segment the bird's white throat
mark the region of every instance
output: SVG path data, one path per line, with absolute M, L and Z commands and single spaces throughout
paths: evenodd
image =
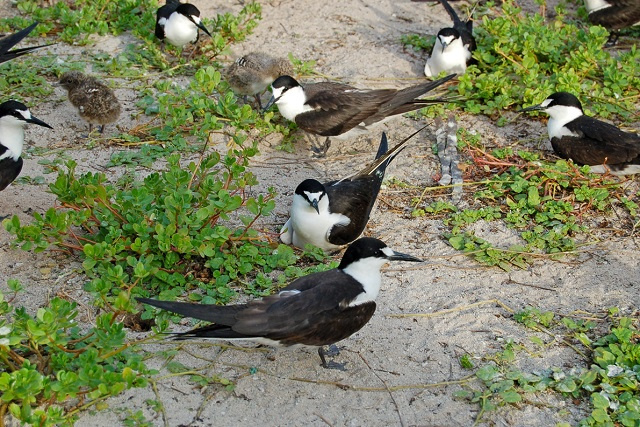
M 547 127 L 549 138 L 561 138 L 564 136 L 578 136 L 575 134 L 565 127 L 566 124 L 583 115 L 583 112 L 577 107 L 561 105 L 555 105 L 544 110 L 550 117 Z
M 0 143 L 8 149 L 11 153 L 9 156 L 16 160 L 20 157 L 22 152 L 24 139 L 24 127 L 27 123 L 12 116 L 5 116 L 0 119 Z M 26 112 L 21 112 L 28 120 L 31 116 L 27 110 Z
M 198 34 L 198 27 L 184 15 L 176 12 L 170 15 L 164 26 L 165 36 L 170 42 L 176 46 L 181 47 L 190 42 L 196 42 Z M 199 17 L 193 17 L 195 22 L 199 22 Z
M 351 276 L 363 285 L 364 292 L 357 296 L 348 306 L 354 306 L 371 301 L 375 301 L 378 295 L 380 289 L 382 278 L 380 270 L 383 265 L 388 262 L 385 258 L 373 257 L 367 257 L 354 262 L 348 265 L 343 271 Z
M 277 99 L 276 104 L 282 116 L 289 120 L 294 121 L 296 116 L 302 113 L 314 110 L 309 106 L 305 104 L 307 99 L 304 90 L 301 86 L 297 86 L 287 90 L 287 91 L 283 93 L 283 88 L 275 88 L 273 91 L 273 96 Z

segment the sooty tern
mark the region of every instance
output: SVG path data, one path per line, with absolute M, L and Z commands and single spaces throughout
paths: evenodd
M 418 258 L 393 251 L 381 241 L 373 238 L 361 238 L 350 245 L 344 254 L 338 268 L 323 272 L 313 273 L 295 280 L 276 294 L 244 304 L 225 306 L 220 306 L 178 302 L 161 301 L 145 298 L 136 298 L 140 302 L 189 317 L 213 323 L 184 333 L 175 333 L 175 339 L 201 338 L 223 340 L 245 340 L 273 346 L 306 346 L 317 347 L 324 368 L 329 367 L 326 362 L 322 346 L 335 343 L 350 336 L 362 328 L 374 314 L 376 307 L 375 300 L 378 294 L 382 280 L 380 268 L 389 261 L 403 261 L 422 262 Z
M 392 89 L 360 89 L 344 84 L 332 82 L 324 82 L 302 85 L 290 76 L 281 76 L 272 83 L 272 97 L 265 109 L 275 103 L 282 115 L 289 120 L 293 121 L 301 128 L 310 133 L 327 137 L 321 154 L 325 154 L 329 147 L 331 137 L 346 139 L 368 131 L 371 126 L 383 121 L 389 117 L 419 109 L 430 104 L 447 102 L 441 99 L 415 99 L 453 78 L 455 73 L 439 80 L 423 83 L 400 90 Z
M 607 45 L 611 45 L 615 44 L 618 38 L 618 34 L 617 30 L 640 24 L 640 1 L 636 0 L 585 0 L 585 5 L 588 12 L 589 21 L 596 25 L 600 25 L 610 30 L 611 32 Z
M 453 28 L 449 27 L 443 28 L 438 32 L 433 50 L 425 65 L 424 72 L 427 77 L 434 77 L 444 71 L 450 73 L 464 74 L 468 65 L 472 62 L 472 53 L 476 48 L 476 43 L 472 33 L 473 21 L 470 19 L 465 22 L 462 21 L 447 0 L 439 0 L 442 4 L 450 16 L 453 22 Z M 424 0 L 412 0 L 415 1 L 426 1 Z
M 77 71 L 68 71 L 63 74 L 60 79 L 60 85 L 67 89 L 70 102 L 77 108 L 81 117 L 89 123 L 89 133 L 91 133 L 93 124 L 100 125 L 100 133 L 103 133 L 105 125 L 116 121 L 120 115 L 121 109 L 120 103 L 111 89 L 93 76 L 89 76 Z
M 591 172 L 600 173 L 609 172 L 616 175 L 622 175 L 640 173 L 640 135 L 625 132 L 613 125 L 585 115 L 580 102 L 576 96 L 566 92 L 558 92 L 551 95 L 540 104 L 525 108 L 519 111 L 531 111 L 540 110 L 550 115 L 547 127 L 553 149 L 562 158 L 571 159 L 576 163 L 582 165 L 590 165 Z
M 35 22 L 28 27 L 13 34 L 0 38 L 0 63 L 10 60 L 30 52 L 36 49 L 52 45 L 50 44 L 41 45 L 11 50 L 9 50 L 27 36 L 39 23 Z
M 298 185 L 295 191 L 290 211 L 290 217 L 281 230 L 281 240 L 286 244 L 291 244 L 302 249 L 308 243 L 326 250 L 334 250 L 355 240 L 364 231 L 384 178 L 386 168 L 393 159 L 405 148 L 408 141 L 424 128 L 422 128 L 388 151 L 387 136 L 383 133 L 375 161 L 362 170 L 348 177 L 323 184 L 314 179 L 307 179 Z
M 17 101 L 10 100 L 0 104 L 0 191 L 5 189 L 8 185 L 16 179 L 22 169 L 23 161 L 21 157 L 24 140 L 24 126 L 29 123 L 35 124 L 52 129 L 50 125 L 33 116 L 25 105 Z
M 188 43 L 197 43 L 199 36 L 199 28 L 211 37 L 211 34 L 201 22 L 200 16 L 200 12 L 197 7 L 189 3 L 180 3 L 179 0 L 167 0 L 165 5 L 157 9 L 155 33 L 156 37 L 163 41 L 167 39 L 173 46 L 182 47 Z
M 228 68 L 225 73 L 226 80 L 233 91 L 238 95 L 242 95 L 246 101 L 247 96 L 254 96 L 259 108 L 262 109 L 262 105 L 260 96 L 273 81 L 280 76 L 285 75 L 289 75 L 293 73 L 293 68 L 289 60 L 282 58 L 274 58 L 267 54 L 260 52 L 253 52 L 239 58 L 232 64 Z

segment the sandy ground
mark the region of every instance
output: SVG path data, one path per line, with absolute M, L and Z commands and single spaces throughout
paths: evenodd
M 158 396 L 150 389 L 134 389 L 107 401 L 108 409 L 81 415 L 78 426 L 118 426 L 129 412 L 140 410 L 155 425 L 292 425 L 381 426 L 385 425 L 472 426 L 478 414 L 478 406 L 451 397 L 462 387 L 454 382 L 471 374 L 459 366 L 458 359 L 466 352 L 477 357 L 500 350 L 507 339 L 526 344 L 531 333 L 515 322 L 508 311 L 489 300 L 498 300 L 515 311 L 530 305 L 564 314 L 577 310 L 596 312 L 617 305 L 628 315 L 640 308 L 640 248 L 632 235 L 609 236 L 577 257 L 542 261 L 525 270 L 504 271 L 482 266 L 453 250 L 441 236 L 444 229 L 440 220 L 410 217 L 402 208 L 393 210 L 395 192 L 384 190 L 365 234 L 383 239 L 392 248 L 426 259 L 421 265 L 394 265 L 386 270 L 376 315 L 361 331 L 339 344 L 344 347 L 337 360 L 347 363 L 348 372 L 321 369 L 315 351 L 244 350 L 200 344 L 183 344 L 176 360 L 193 369 L 205 367 L 204 374 L 229 379 L 236 384 L 233 392 L 215 384 L 202 388 L 181 375 L 158 382 Z M 316 70 L 360 87 L 401 87 L 420 81 L 425 58 L 401 47 L 400 35 L 410 33 L 433 34 L 451 22 L 442 8 L 407 1 L 361 0 L 326 2 L 310 0 L 263 1 L 263 18 L 253 35 L 233 49 L 237 56 L 258 48 L 277 55 L 317 61 Z M 274 185 L 279 193 L 275 214 L 264 222 L 275 231 L 286 219 L 290 197 L 297 183 L 308 177 L 329 179 L 343 176 L 373 158 L 380 134 L 372 139 L 334 143 L 326 160 L 311 160 L 306 140 L 290 155 L 274 149 L 278 142 L 264 143 L 254 168 L 264 186 Z M 33 312 L 53 295 L 65 295 L 79 303 L 85 320 L 93 315 L 81 286 L 85 283 L 78 260 L 9 249 L 10 235 L 0 229 L 0 289 L 5 289 L 7 278 L 19 278 L 26 288 L 17 301 Z M 121 170 L 104 168 L 112 152 L 122 148 L 110 146 L 84 147 L 80 134 L 87 130 L 59 87 L 48 103 L 32 108 L 33 114 L 55 127 L 53 132 L 33 125 L 27 131 L 28 146 L 64 149 L 66 155 L 79 161 L 79 171 L 99 170 L 116 179 Z M 487 415 L 479 425 L 547 426 L 562 422 L 574 424 L 586 415 L 584 407 L 544 394 L 523 405 L 508 407 Z M 388 176 L 419 186 L 432 186 L 441 169 L 431 150 L 435 128 L 423 132 L 388 169 Z M 486 118 L 459 114 L 459 125 L 483 134 L 483 143 L 492 147 L 528 141 L 549 152 L 544 124 L 523 118 L 499 129 Z M 14 185 L 2 193 L 2 214 L 14 212 L 26 221 L 32 212 L 42 212 L 55 201 L 44 185 Z M 581 363 L 572 351 L 553 345 L 542 358 L 519 358 L 519 368 L 531 370 Z M 423 123 L 400 117 L 383 126 L 393 144 L 421 127 Z M 495 242 L 515 239 L 515 234 L 500 222 L 475 224 L 477 234 Z M 119 127 L 134 127 L 135 94 L 124 84 L 115 91 L 125 105 Z M 205 16 L 241 10 L 238 2 L 195 2 Z M 44 175 L 36 156 L 26 159 L 23 175 Z M 461 309 L 428 317 L 391 317 L 399 313 L 434 313 L 453 308 Z M 164 406 L 164 415 L 154 412 L 145 401 L 158 398 Z M 175 346 L 175 342 L 144 346 L 150 352 Z M 99 44 L 115 53 L 123 46 L 119 42 Z M 167 374 L 160 358 L 148 362 Z M 67 52 L 68 47 L 58 45 L 50 49 Z M 14 13 L 5 3 L 4 12 Z

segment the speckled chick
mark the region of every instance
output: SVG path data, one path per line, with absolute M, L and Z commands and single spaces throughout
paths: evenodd
M 283 75 L 289 75 L 293 74 L 293 68 L 291 64 L 287 59 L 279 58 L 274 58 L 267 54 L 260 52 L 253 52 L 239 58 L 227 68 L 225 75 L 227 81 L 233 91 L 238 95 L 242 95 L 246 101 L 246 97 L 250 95 L 254 96 L 259 107 L 262 108 L 260 96 L 275 79 Z
M 107 86 L 95 78 L 77 71 L 68 71 L 61 76 L 60 85 L 67 89 L 70 102 L 77 108 L 81 117 L 89 123 L 89 133 L 91 133 L 93 124 L 100 125 L 100 133 L 103 133 L 105 125 L 116 121 L 120 115 L 121 109 L 120 104 L 113 91 Z

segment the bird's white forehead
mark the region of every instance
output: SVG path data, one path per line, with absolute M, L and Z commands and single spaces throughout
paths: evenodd
M 32 119 L 31 118 L 31 114 L 29 110 L 27 109 L 23 110 L 15 110 L 26 120 Z
M 280 97 L 282 94 L 284 90 L 284 87 L 273 88 L 272 86 L 272 94 L 276 99 Z
M 553 99 L 549 98 L 545 100 L 539 105 L 544 108 L 548 107 L 551 102 L 553 102 Z
M 200 19 L 199 17 L 195 15 L 191 15 L 191 17 L 196 24 L 199 24 L 200 23 Z
M 304 191 L 305 194 L 309 200 L 318 200 L 322 197 L 323 193 L 324 192 L 316 192 L 310 193 L 312 192 Z
M 393 255 L 394 253 L 394 252 L 391 248 L 387 247 L 385 247 L 381 249 L 383 253 L 389 257 Z
M 441 35 L 437 37 L 444 43 L 449 44 L 455 39 L 455 37 L 451 35 L 447 36 L 445 36 Z

